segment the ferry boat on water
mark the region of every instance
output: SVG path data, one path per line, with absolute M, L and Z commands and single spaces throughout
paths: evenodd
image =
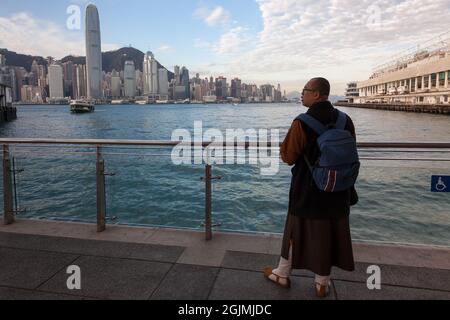
M 187 99 L 183 100 L 178 100 L 173 103 L 177 104 L 190 104 L 190 99 Z
M 93 112 L 95 109 L 94 104 L 88 101 L 82 100 L 74 100 L 70 105 L 70 109 L 72 113 L 84 113 Z

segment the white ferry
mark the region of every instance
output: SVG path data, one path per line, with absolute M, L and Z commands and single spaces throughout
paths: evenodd
M 72 101 L 70 105 L 70 111 L 73 113 L 84 113 L 93 112 L 95 109 L 94 104 L 88 101 L 84 100 L 74 100 L 76 101 Z

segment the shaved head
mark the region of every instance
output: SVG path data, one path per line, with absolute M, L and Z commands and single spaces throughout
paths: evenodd
M 328 98 L 330 94 L 330 84 L 328 80 L 324 78 L 318 77 L 317 78 L 313 78 L 310 80 L 315 88 L 320 94 L 320 96 L 324 98 Z

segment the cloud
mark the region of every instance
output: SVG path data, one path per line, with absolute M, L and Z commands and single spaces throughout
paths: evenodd
M 239 26 L 240 27 L 233 28 L 228 31 L 222 35 L 218 42 L 212 46 L 213 51 L 220 55 L 237 53 L 241 51 L 248 45 L 249 37 L 247 34 L 247 29 Z
M 283 80 L 287 82 L 321 75 L 327 77 L 335 83 L 340 83 L 339 91 L 343 91 L 345 84 L 348 80 L 363 80 L 369 77 L 373 66 L 387 59 L 406 48 L 413 47 L 438 34 L 450 29 L 450 25 L 448 0 L 281 0 L 256 0 L 263 20 L 263 30 L 250 39 L 254 45 L 229 62 L 229 72 L 237 74 L 244 78 Z M 223 48 L 225 52 L 227 40 L 233 43 L 233 38 L 224 38 Z
M 194 38 L 194 42 L 193 46 L 196 48 L 207 48 L 211 49 L 213 45 L 209 42 L 201 39 L 200 38 L 196 38 L 195 40 Z
M 194 39 L 194 44 L 192 45 L 196 48 L 207 49 L 216 54 L 220 56 L 226 55 L 230 55 L 238 53 L 243 51 L 248 45 L 250 37 L 248 33 L 248 29 L 239 26 L 229 30 L 222 34 L 218 41 L 214 43 L 209 42 L 198 38 Z
M 227 25 L 229 21 L 231 16 L 230 13 L 221 6 L 218 6 L 213 9 L 210 9 L 206 7 L 202 6 L 203 7 L 200 7 L 195 11 L 194 16 L 203 20 L 206 24 L 210 26 Z
M 20 12 L 7 17 L 0 17 L 0 46 L 19 53 L 43 56 L 52 56 L 56 58 L 62 58 L 70 54 L 75 55 L 85 55 L 85 47 L 84 34 L 81 30 L 71 31 L 63 26 L 44 20 L 38 19 L 27 13 Z M 120 46 L 113 44 L 102 43 L 102 51 L 106 51 L 116 49 Z
M 163 44 L 158 48 L 157 49 L 158 51 L 163 52 L 173 52 L 175 51 L 174 48 L 169 45 L 165 44 Z

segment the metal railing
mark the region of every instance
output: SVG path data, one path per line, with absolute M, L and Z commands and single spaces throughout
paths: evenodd
M 95 148 L 95 152 L 91 153 L 96 155 L 96 192 L 97 214 L 97 232 L 103 232 L 106 228 L 106 207 L 105 176 L 115 174 L 105 172 L 105 162 L 102 149 L 107 146 L 172 147 L 179 145 L 188 145 L 205 148 L 209 146 L 220 146 L 221 144 L 209 142 L 190 142 L 138 140 L 116 140 L 94 139 L 36 139 L 14 138 L 1 138 L 0 142 L 3 146 L 3 187 L 4 209 L 4 224 L 8 225 L 14 223 L 17 210 L 17 201 L 13 201 L 15 182 L 15 174 L 18 170 L 12 165 L 10 154 L 10 145 L 19 145 L 23 146 L 28 145 L 65 145 L 88 146 Z M 403 142 L 399 143 L 395 142 L 386 143 L 378 142 L 362 142 L 357 145 L 359 149 L 368 149 L 375 152 L 379 151 L 384 153 L 393 152 L 400 152 L 404 153 L 409 152 L 431 152 L 435 151 L 444 152 L 450 152 L 450 143 L 407 143 Z M 221 177 L 212 177 L 212 165 L 209 163 L 205 163 L 205 174 L 201 179 L 205 184 L 205 216 L 204 218 L 205 240 L 212 240 L 212 180 L 221 179 Z M 359 157 L 363 160 L 392 160 L 435 161 L 450 161 L 450 158 L 394 158 L 369 156 L 371 157 Z M 272 148 L 271 142 L 266 142 L 261 146 L 255 142 L 224 142 L 223 147 L 242 147 L 246 149 L 265 147 Z M 152 154 L 155 156 L 162 156 L 162 154 Z

